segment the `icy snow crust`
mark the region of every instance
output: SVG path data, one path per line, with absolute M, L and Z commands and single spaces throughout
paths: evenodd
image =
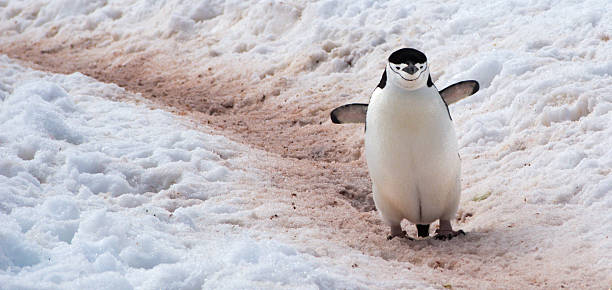
M 324 267 L 311 256 L 279 242 L 252 238 L 254 232 L 242 229 L 231 220 L 246 213 L 241 205 L 247 193 L 242 188 L 258 175 L 245 168 L 247 148 L 229 141 L 223 137 L 204 134 L 190 129 L 168 113 L 141 105 L 111 101 L 100 97 L 115 98 L 127 94 L 116 86 L 97 82 L 81 74 L 55 75 L 22 68 L 4 56 L 0 56 L 0 216 L 0 289 L 56 289 L 183 289 L 204 288 L 217 289 L 294 287 L 299 288 L 360 288 L 367 284 L 342 275 L 332 266 Z
M 283 80 L 266 101 L 297 104 L 323 122 L 332 108 L 350 102 L 365 102 L 378 81 L 388 53 L 402 46 L 415 47 L 425 52 L 430 60 L 432 76 L 439 89 L 463 79 L 477 79 L 482 89 L 475 95 L 450 107 L 461 145 L 463 194 L 457 223 L 469 233 L 465 253 L 449 243 L 446 247 L 457 254 L 457 260 L 478 275 L 516 273 L 530 286 L 555 287 L 537 281 L 563 281 L 577 286 L 610 287 L 612 279 L 612 97 L 612 2 L 605 0 L 577 1 L 426 1 L 417 3 L 402 1 L 159 1 L 142 1 L 0 1 L 0 36 L 10 40 L 26 35 L 27 41 L 81 38 L 95 40 L 99 51 L 119 51 L 114 64 L 129 63 L 129 54 L 149 53 L 176 59 L 176 65 L 193 66 L 193 76 L 209 64 L 216 64 L 218 76 L 239 71 L 237 77 L 252 87 Z M 202 192 L 223 195 L 239 172 L 208 156 L 215 146 L 205 146 L 199 158 L 189 150 L 187 135 L 163 142 L 168 130 L 127 135 L 148 140 L 136 153 L 87 146 L 106 143 L 90 135 L 91 128 L 82 124 L 96 113 L 79 113 L 91 98 L 48 83 L 13 85 L 2 79 L 1 91 L 3 128 L 0 132 L 3 155 L 0 171 L 11 194 L 3 193 L 1 208 L 7 227 L 3 230 L 11 233 L 3 244 L 21 254 L 3 257 L 4 276 L 27 282 L 30 277 L 63 265 L 50 257 L 52 245 L 81 242 L 81 226 L 88 216 L 89 200 L 98 204 L 98 210 L 111 219 L 117 214 L 113 207 L 154 220 L 145 210 L 157 206 L 170 215 L 169 198 L 154 199 L 176 186 L 202 200 Z M 156 257 L 139 257 L 134 244 L 108 243 L 108 253 L 99 264 L 112 265 L 121 270 L 110 272 L 138 287 L 141 278 L 158 279 L 148 275 L 132 275 L 133 271 L 151 271 L 184 262 L 185 245 L 173 235 L 157 246 L 164 247 Z M 150 119 L 122 114 L 120 118 L 100 122 L 99 127 L 114 132 Z M 362 127 L 347 127 L 340 137 L 359 148 L 363 132 Z M 41 200 L 42 190 L 58 174 L 59 199 Z M 4 129 L 18 127 L 39 132 L 19 143 Z M 199 177 L 197 157 L 214 167 L 201 172 L 221 179 L 213 182 Z M 489 256 L 496 269 L 487 269 L 470 263 L 477 256 Z M 223 260 L 215 279 L 231 279 L 231 263 Z M 195 171 L 192 178 L 163 173 L 164 168 Z M 49 223 L 60 220 L 61 226 L 35 225 L 34 213 L 43 217 Z M 18 101 L 24 95 L 42 104 L 38 110 Z M 206 217 L 194 222 L 193 214 L 204 217 L 215 213 L 189 211 L 196 227 Z M 71 148 L 80 148 L 84 155 L 62 155 Z M 232 252 L 236 248 L 213 239 L 215 243 Z M 217 235 L 231 235 L 219 224 Z M 127 105 L 114 102 L 112 112 Z M 179 207 L 168 223 L 185 210 Z M 246 148 L 232 148 L 237 157 Z M 11 68 L 4 79 L 15 78 Z M 420 251 L 429 254 L 436 251 L 426 247 Z M 129 165 L 118 161 L 129 155 Z M 145 237 L 138 245 L 150 247 Z M 35 90 L 44 90 L 46 96 L 37 96 Z M 421 273 L 442 275 L 432 269 Z M 131 177 L 151 182 L 136 183 Z M 193 261 L 190 267 L 205 267 Z M 92 239 L 97 233 L 83 234 Z M 302 286 L 303 280 L 290 281 Z M 117 216 L 113 226 L 122 222 Z

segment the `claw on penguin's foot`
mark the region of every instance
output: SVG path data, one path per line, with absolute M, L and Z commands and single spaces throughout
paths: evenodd
M 452 235 L 450 234 L 442 235 L 444 234 L 436 234 L 438 235 L 434 236 L 434 239 L 439 240 L 445 241 L 448 240 L 452 239 Z
M 414 239 L 408 236 L 406 231 L 403 231 L 399 234 L 392 234 L 388 236 L 387 235 L 387 240 L 391 240 L 396 237 L 403 238 L 405 238 L 409 240 L 414 240 Z
M 440 231 L 438 230 L 436 230 L 437 235 L 434 236 L 434 239 L 443 241 L 450 240 L 454 237 L 458 236 L 459 235 L 466 235 L 464 231 L 462 230 L 448 232 L 440 233 Z
M 394 233 L 392 230 L 392 232 L 387 238 L 387 240 L 390 240 L 394 238 L 395 237 L 406 237 L 407 235 L 406 231 L 402 231 L 398 233 Z

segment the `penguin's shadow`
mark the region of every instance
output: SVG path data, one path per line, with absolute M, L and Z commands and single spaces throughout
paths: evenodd
M 514 260 L 522 256 L 529 254 L 538 247 L 537 243 L 530 242 L 526 237 L 529 235 L 529 228 L 513 228 L 509 230 L 506 228 L 501 228 L 483 231 L 466 231 L 466 235 L 454 237 L 453 239 L 444 241 L 434 239 L 432 235 L 428 238 L 410 240 L 405 238 L 397 239 L 400 242 L 394 242 L 399 246 L 393 249 L 397 254 L 396 258 L 400 261 L 406 261 L 415 262 L 413 254 L 426 255 L 440 259 L 454 260 L 459 259 L 495 260 L 500 259 Z M 406 247 L 414 251 L 407 252 Z

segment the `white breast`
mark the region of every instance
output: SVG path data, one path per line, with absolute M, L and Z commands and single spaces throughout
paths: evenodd
M 367 113 L 367 127 L 365 140 L 366 158 L 373 185 L 374 198 L 378 209 L 384 217 L 392 219 L 404 218 L 414 223 L 428 224 L 438 219 L 451 219 L 456 214 L 460 192 L 460 161 L 458 155 L 458 146 L 455 131 L 444 104 L 435 87 L 426 87 L 413 91 L 408 91 L 389 85 L 383 90 L 377 88 L 370 101 Z

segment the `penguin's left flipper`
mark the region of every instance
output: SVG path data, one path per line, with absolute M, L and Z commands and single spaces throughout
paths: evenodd
M 465 80 L 467 81 L 462 81 L 451 85 L 445 88 L 439 92 L 442 97 L 446 103 L 448 105 L 452 104 L 460 100 L 476 93 L 479 89 L 479 83 L 474 80 Z
M 335 108 L 330 114 L 331 119 L 333 123 L 337 124 L 350 123 L 366 123 L 366 115 L 368 104 L 358 103 L 351 103 L 353 104 L 348 104 Z

